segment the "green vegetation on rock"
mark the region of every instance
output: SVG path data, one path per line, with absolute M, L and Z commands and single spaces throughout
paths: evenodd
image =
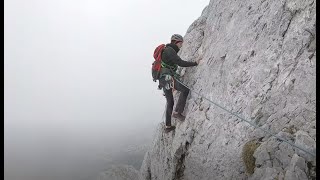
M 246 168 L 246 172 L 251 175 L 252 174 L 253 174 L 255 166 L 255 159 L 253 155 L 256 149 L 259 147 L 260 143 L 259 143 L 255 140 L 253 140 L 248 142 L 243 146 L 242 157 L 242 158 L 244 162 Z

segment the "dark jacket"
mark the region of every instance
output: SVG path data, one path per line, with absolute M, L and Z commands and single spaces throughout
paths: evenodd
M 179 49 L 177 45 L 173 44 L 170 43 L 169 45 L 168 43 L 162 53 L 162 61 L 167 65 L 172 66 L 170 67 L 178 66 L 185 67 L 195 66 L 199 65 L 195 62 L 190 62 L 182 60 L 177 54 L 179 51 Z M 176 69 L 175 69 L 172 71 L 168 71 L 168 68 L 161 68 L 160 77 L 164 74 L 171 73 L 169 74 L 175 73 Z

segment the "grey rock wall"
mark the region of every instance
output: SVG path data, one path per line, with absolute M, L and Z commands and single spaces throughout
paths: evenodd
M 315 38 L 316 1 L 312 0 L 211 0 L 209 5 L 204 9 L 201 15 L 188 29 L 184 37 L 185 41 L 180 53 L 181 58 L 190 61 L 201 59 L 200 65 L 196 67 L 179 69 L 183 82 L 193 90 L 197 92 L 264 129 L 284 139 L 313 153 L 316 151 L 316 46 Z M 140 179 L 153 180 L 236 179 L 315 179 L 316 162 L 314 157 L 253 127 L 200 97 L 194 93 L 190 93 L 185 110 L 186 118 L 185 122 L 173 121 L 177 127 L 175 131 L 167 134 L 163 132 L 163 124 L 159 125 L 156 136 L 151 148 L 145 156 L 140 172 Z M 255 140 L 260 144 L 252 155 L 255 160 L 253 170 L 253 174 L 249 174 L 243 159 L 243 146 L 251 140 Z M 177 100 L 178 92 L 174 98 Z

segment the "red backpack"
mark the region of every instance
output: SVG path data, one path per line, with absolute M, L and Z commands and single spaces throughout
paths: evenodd
M 165 47 L 165 44 L 162 44 L 155 48 L 153 56 L 155 60 L 152 64 L 152 73 L 153 81 L 155 82 L 160 78 L 159 75 L 160 77 L 161 63 L 162 58 L 161 56 L 163 51 Z

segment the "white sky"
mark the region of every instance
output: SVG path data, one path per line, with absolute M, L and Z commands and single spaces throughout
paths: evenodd
M 71 178 L 70 172 L 81 174 L 79 169 L 70 170 L 69 174 L 62 178 L 62 167 L 69 167 L 77 163 L 83 163 L 83 169 L 89 169 L 84 162 L 94 162 L 93 157 L 99 159 L 106 149 L 112 148 L 120 139 L 129 141 L 137 133 L 149 135 L 162 119 L 165 102 L 162 92 L 157 90 L 157 84 L 152 81 L 150 68 L 153 60 L 152 54 L 155 47 L 161 43 L 168 43 L 172 34 L 178 33 L 184 36 L 189 26 L 200 16 L 205 6 L 209 4 L 209 0 L 163 0 L 159 1 L 151 0 L 125 0 L 119 1 L 97 0 L 4 0 L 4 126 L 5 136 L 4 140 L 5 160 L 5 180 L 22 179 L 21 174 L 24 174 L 24 180 L 29 178 L 45 180 L 49 177 L 30 177 L 42 171 L 54 179 L 62 179 Z

